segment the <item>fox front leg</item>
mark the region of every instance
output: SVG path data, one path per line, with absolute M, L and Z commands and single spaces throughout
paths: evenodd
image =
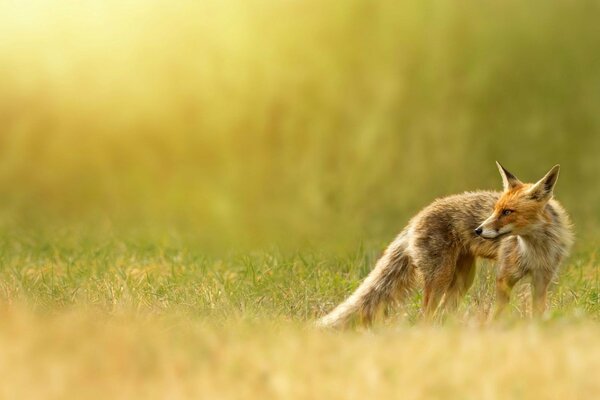
M 532 315 L 535 317 L 542 317 L 546 310 L 547 298 L 547 293 L 550 282 L 551 282 L 552 274 L 545 271 L 535 272 L 532 275 Z
M 517 282 L 525 275 L 519 271 L 516 272 L 503 267 L 499 272 L 496 282 L 496 296 L 494 310 L 492 315 L 493 319 L 497 319 L 502 313 L 510 301 L 510 297 L 513 289 Z

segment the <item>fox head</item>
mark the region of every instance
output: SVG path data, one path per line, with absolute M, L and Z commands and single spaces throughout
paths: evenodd
M 475 233 L 485 239 L 495 239 L 507 235 L 525 235 L 544 222 L 544 210 L 547 202 L 552 198 L 554 187 L 558 178 L 560 166 L 556 165 L 541 179 L 537 183 L 531 184 L 523 183 L 496 161 L 503 183 L 504 191 L 496 203 L 492 213 L 480 226 L 475 229 Z

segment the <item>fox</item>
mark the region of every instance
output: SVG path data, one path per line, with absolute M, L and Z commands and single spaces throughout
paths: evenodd
M 341 328 L 357 317 L 363 325 L 370 325 L 384 306 L 401 303 L 412 292 L 418 281 L 423 287 L 421 315 L 426 319 L 432 319 L 440 312 L 454 311 L 473 283 L 476 271 L 476 258 L 496 260 L 496 286 L 495 303 L 490 315 L 491 319 L 499 317 L 509 302 L 513 287 L 523 278 L 531 277 L 532 305 L 532 316 L 539 317 L 545 313 L 548 288 L 563 261 L 568 256 L 574 240 L 572 224 L 566 211 L 552 195 L 559 175 L 560 165 L 555 165 L 537 183 L 524 183 L 496 161 L 503 185 L 503 191 L 472 191 L 437 199 L 414 216 L 385 250 L 365 279 L 348 298 L 316 322 L 317 327 Z

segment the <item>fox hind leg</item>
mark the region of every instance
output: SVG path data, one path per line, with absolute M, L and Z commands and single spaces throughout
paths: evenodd
M 456 257 L 446 257 L 435 264 L 431 264 L 422 269 L 423 273 L 424 286 L 423 309 L 423 314 L 426 319 L 431 319 L 433 318 L 443 296 L 448 290 L 452 283 L 456 267 Z
M 474 281 L 476 270 L 475 258 L 469 254 L 462 254 L 457 260 L 455 272 L 451 283 L 447 291 L 443 301 L 443 309 L 448 312 L 454 311 L 458 306 L 460 301 L 470 288 Z

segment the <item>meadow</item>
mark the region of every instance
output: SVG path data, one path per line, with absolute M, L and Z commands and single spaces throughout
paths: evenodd
M 600 274 L 597 257 L 600 234 L 600 77 L 600 32 L 597 28 L 598 3 L 592 1 L 412 2 L 350 0 L 345 2 L 242 0 L 189 2 L 91 1 L 74 2 L 0 2 L 0 381 L 0 398 L 401 398 L 405 399 L 596 398 L 600 395 Z M 442 323 L 426 324 L 419 319 L 420 292 L 370 329 L 355 327 L 341 331 L 316 331 L 311 323 L 342 300 L 361 282 L 385 247 L 417 211 L 439 196 L 477 189 L 501 189 L 495 159 L 527 182 L 539 178 L 556 162 L 562 166 L 555 194 L 572 216 L 577 243 L 552 286 L 547 317 L 531 322 L 529 284 L 517 287 L 508 314 L 498 322 L 486 322 L 494 297 L 494 263 L 480 261 L 475 284 L 456 313 Z

